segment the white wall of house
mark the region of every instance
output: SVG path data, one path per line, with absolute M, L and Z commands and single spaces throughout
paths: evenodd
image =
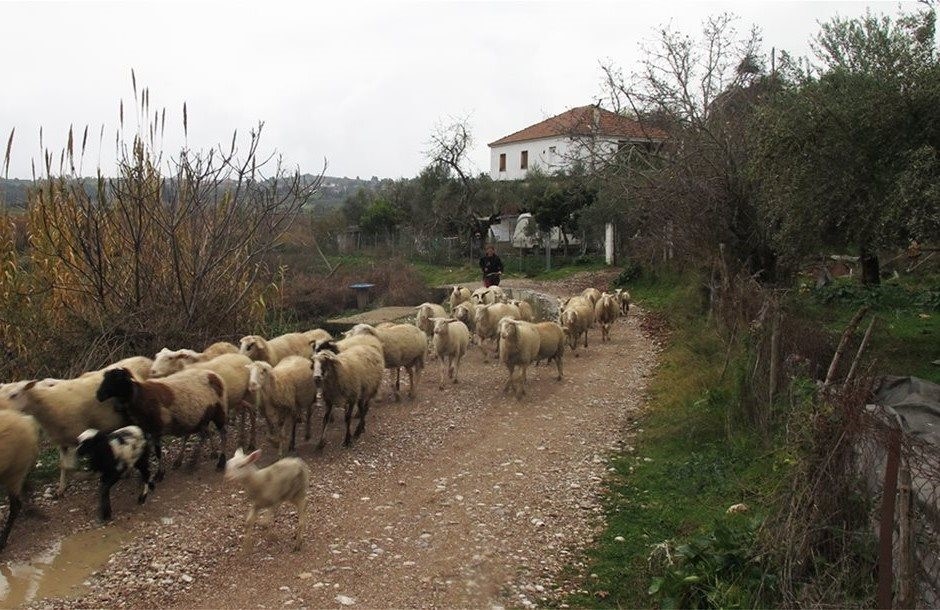
M 515 142 L 491 147 L 491 178 L 495 180 L 521 180 L 526 178 L 529 171 L 537 167 L 545 174 L 551 174 L 566 167 L 571 160 L 576 158 L 589 159 L 591 155 L 584 150 L 581 142 L 561 136 L 521 142 Z M 611 153 L 617 150 L 619 140 L 615 138 L 598 140 L 597 145 L 606 149 L 602 154 Z M 528 169 L 521 169 L 522 151 L 528 151 Z M 505 171 L 500 171 L 500 157 L 504 153 L 506 157 Z

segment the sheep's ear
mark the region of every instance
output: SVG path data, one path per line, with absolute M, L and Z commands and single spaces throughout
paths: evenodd
M 246 463 L 252 463 L 256 461 L 260 458 L 262 450 L 259 449 L 254 451 L 250 454 L 247 457 Z
M 235 451 L 233 455 L 233 458 L 242 458 L 244 457 L 244 453 L 242 447 L 238 447 Z
M 23 387 L 23 391 L 27 391 L 32 389 L 37 383 L 37 380 L 31 380 Z

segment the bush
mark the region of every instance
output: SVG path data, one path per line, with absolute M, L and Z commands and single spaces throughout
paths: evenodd
M 622 271 L 614 281 L 614 287 L 624 287 L 643 276 L 643 270 L 639 263 L 634 260 L 630 259 L 625 264 Z

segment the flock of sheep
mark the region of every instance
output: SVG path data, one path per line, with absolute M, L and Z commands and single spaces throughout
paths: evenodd
M 153 357 L 134 356 L 72 379 L 43 379 L 0 384 L 0 484 L 9 491 L 9 514 L 0 535 L 0 551 L 23 504 L 23 485 L 39 454 L 39 427 L 60 450 L 58 495 L 63 493 L 79 456 L 87 456 L 90 468 L 101 475 L 99 515 L 104 522 L 111 518 L 110 489 L 128 470 L 137 469 L 143 485 L 138 500 L 142 504 L 164 474 L 162 439 L 166 434 L 184 439 L 173 468 L 180 467 L 189 436 L 199 436 L 189 458 L 194 468 L 212 428 L 218 437 L 217 468 L 244 487 L 251 503 L 246 544 L 259 511 L 293 503 L 299 515 L 294 547 L 300 546 L 309 472 L 302 459 L 283 457 L 295 448 L 298 422 L 305 421 L 305 439 L 311 438 L 311 420 L 318 395 L 325 406 L 316 448 L 321 450 L 334 407 L 343 408 L 346 446 L 363 432 L 370 404 L 379 391 L 386 368 L 393 373 L 393 396 L 400 401 L 401 368 L 409 374 L 409 396 L 413 398 L 429 352 L 440 361 L 440 389 L 449 380 L 457 384 L 460 363 L 475 338 L 486 360 L 490 349 L 509 373 L 504 389 L 520 398 L 525 394 L 527 367 L 540 361 L 555 362 L 559 381 L 563 375 L 563 352 L 587 346 L 587 330 L 599 324 L 605 342 L 615 319 L 629 312 L 630 298 L 628 292 L 603 293 L 593 288 L 559 302 L 558 320 L 537 322 L 530 302 L 509 299 L 499 286 L 473 290 L 455 285 L 448 299 L 449 308 L 428 302 L 417 307 L 416 324 L 358 324 L 338 340 L 322 329 L 286 334 L 269 340 L 253 334 L 242 338 L 238 346 L 220 341 L 199 352 L 190 349 L 162 350 Z M 256 465 L 257 415 L 264 419 L 280 460 L 261 470 Z M 239 449 L 227 460 L 227 426 L 237 416 Z M 156 473 L 150 471 L 151 453 L 156 456 Z M 350 430 L 354 414 L 358 420 L 354 431 Z M 250 419 L 250 440 L 245 437 Z

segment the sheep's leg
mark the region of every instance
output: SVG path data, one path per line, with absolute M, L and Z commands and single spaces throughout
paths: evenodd
M 448 379 L 450 376 L 448 357 L 440 357 L 440 378 L 439 389 L 442 390 L 445 388 L 445 375 Z
M 555 356 L 555 361 L 558 375 L 556 380 L 562 380 L 563 374 L 563 361 L 560 354 Z
M 293 551 L 298 551 L 301 549 L 303 540 L 302 535 L 304 527 L 307 500 L 306 495 L 306 490 L 304 490 L 300 497 L 293 503 L 296 508 L 298 523 L 295 531 Z
M 325 442 L 325 429 L 331 418 L 332 405 L 324 400 L 324 409 L 325 409 L 322 421 L 321 431 L 319 440 L 315 448 L 316 451 L 320 451 L 323 449 Z
M 351 444 L 351 440 L 350 425 L 352 417 L 352 411 L 356 401 L 348 401 L 345 410 L 345 416 L 344 414 L 346 428 L 346 432 L 343 444 L 346 448 Z
M 138 498 L 138 503 L 142 504 L 146 501 L 149 491 L 153 490 L 155 486 L 150 470 L 149 459 L 149 450 L 145 450 L 136 462 L 135 467 L 139 472 L 143 483 L 141 492 Z
M 178 454 L 172 465 L 172 469 L 177 469 L 181 466 L 183 459 L 186 446 L 190 435 L 188 434 L 182 436 L 182 438 Z
M 400 390 L 400 377 L 401 367 L 396 367 L 396 374 L 394 394 L 394 398 L 396 402 L 401 401 Z
M 452 383 L 457 384 L 458 382 L 458 372 L 463 353 L 459 351 L 452 365 L 453 372 L 452 379 Z
M 165 469 L 163 457 L 162 440 L 160 436 L 155 436 L 152 441 L 154 446 L 158 464 L 158 467 L 156 475 L 156 481 L 162 481 L 165 475 Z
M 239 404 L 240 411 L 239 415 L 238 436 L 238 447 L 245 447 L 246 435 L 247 408 L 243 400 Z
M 198 437 L 195 445 L 192 450 L 190 455 L 189 466 L 188 466 L 190 470 L 195 470 L 199 462 L 204 444 L 208 437 L 208 431 L 204 428 L 198 432 Z
M 521 400 L 525 396 L 526 392 L 527 378 L 527 366 L 521 366 L 520 369 L 521 369 L 520 382 L 519 384 L 517 398 Z
M 508 365 L 508 377 L 503 389 L 503 394 L 506 394 L 510 389 L 510 387 L 513 381 L 514 371 L 514 365 Z
M 409 377 L 409 398 L 413 400 L 415 398 L 417 378 L 417 370 L 414 364 L 410 365 L 412 366 L 405 367 Z
M 99 516 L 102 521 L 109 521 L 112 516 L 112 512 L 110 500 L 110 491 L 113 486 L 120 478 L 120 474 L 115 471 L 111 471 L 106 473 L 102 473 L 99 492 Z
M 0 531 L 0 551 L 4 548 L 13 525 L 19 513 L 22 506 L 22 500 L 19 495 L 10 491 L 8 492 L 9 504 L 9 509 L 8 516 L 2 531 Z
M 313 399 L 307 406 L 306 413 L 306 417 L 304 437 L 305 441 L 309 442 L 311 438 L 311 421 L 315 404 L 316 404 L 316 394 Z
M 588 332 L 587 328 L 584 332 L 584 348 L 586 349 L 588 346 Z
M 64 446 L 59 446 L 60 468 L 60 473 L 59 484 L 57 490 L 57 495 L 61 496 L 65 491 L 67 485 L 69 473 L 77 468 L 77 460 L 76 447 Z
M 249 415 L 251 418 L 251 422 L 250 426 L 251 430 L 250 435 L 250 441 L 248 447 L 249 452 L 256 450 L 256 444 L 257 440 L 256 436 L 257 430 L 257 411 L 254 409 L 250 409 Z
M 253 505 L 249 511 L 246 524 L 246 529 L 245 538 L 243 544 L 243 550 L 247 551 L 250 547 L 253 539 L 253 529 L 258 515 L 258 511 Z
M 354 433 L 354 437 L 358 438 L 365 429 L 365 421 L 369 406 L 369 401 L 366 399 L 359 399 L 357 408 L 359 421 Z

